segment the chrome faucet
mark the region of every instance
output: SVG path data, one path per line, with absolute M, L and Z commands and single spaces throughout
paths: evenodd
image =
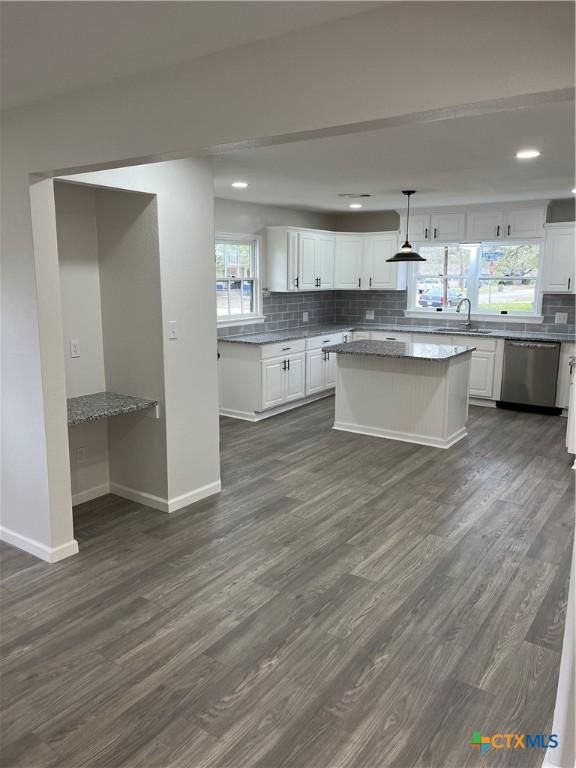
M 465 297 L 465 298 L 461 299 L 456 307 L 456 312 L 460 312 L 462 306 L 466 301 L 468 305 L 467 319 L 464 325 L 465 329 L 470 329 L 472 324 L 470 316 L 471 314 L 471 302 L 469 298 Z

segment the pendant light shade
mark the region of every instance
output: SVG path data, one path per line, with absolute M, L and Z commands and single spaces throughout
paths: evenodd
M 400 262 L 415 262 L 426 261 L 426 259 L 413 250 L 412 246 L 409 241 L 409 223 L 410 201 L 410 196 L 414 194 L 414 191 L 403 191 L 403 194 L 407 196 L 408 201 L 407 206 L 406 231 L 406 239 L 399 252 L 387 260 L 387 262 L 397 263 Z

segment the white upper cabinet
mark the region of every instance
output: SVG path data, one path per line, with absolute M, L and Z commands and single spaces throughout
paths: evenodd
M 504 231 L 504 218 L 502 209 L 497 209 L 493 210 L 473 210 L 468 213 L 466 233 L 466 240 L 470 242 L 475 242 L 488 241 L 501 238 Z
M 409 223 L 409 228 L 408 239 L 411 241 L 424 241 L 430 239 L 430 214 L 417 214 L 411 213 Z M 406 217 L 405 215 L 401 217 L 400 236 L 402 243 L 406 238 Z
M 335 255 L 335 236 L 331 235 L 321 234 L 318 235 L 317 252 L 317 267 L 319 283 L 318 287 L 322 289 L 333 289 L 334 285 Z
M 365 240 L 362 267 L 362 280 L 361 287 L 366 290 L 398 290 L 398 265 L 386 261 L 395 254 L 398 248 L 398 237 L 394 232 L 389 234 L 373 235 L 367 236 Z
M 463 212 L 449 212 L 445 213 L 440 213 L 432 214 L 430 218 L 430 239 L 433 241 L 448 242 L 459 242 L 464 239 L 466 226 L 466 214 Z
M 537 238 L 544 237 L 545 210 L 542 206 L 534 208 L 528 208 L 508 209 L 505 214 L 506 220 L 507 218 L 505 236 L 512 239 Z
M 298 252 L 299 256 L 298 260 L 299 270 L 299 290 L 315 290 L 319 288 L 318 281 L 319 276 L 318 259 L 318 237 L 315 233 L 301 232 L 299 236 Z
M 364 235 L 349 235 L 343 234 L 336 236 L 334 286 L 335 289 L 357 289 L 361 288 L 362 266 L 364 243 Z
M 544 263 L 542 289 L 545 292 L 567 292 L 572 293 L 576 292 L 576 277 L 575 224 L 553 224 L 546 227 L 546 232 L 544 250 Z

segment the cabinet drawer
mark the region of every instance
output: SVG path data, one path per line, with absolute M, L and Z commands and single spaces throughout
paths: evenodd
M 476 337 L 472 336 L 470 337 L 466 336 L 454 335 L 452 338 L 452 344 L 459 346 L 473 346 L 479 351 L 483 351 L 496 352 L 497 339 L 493 338 L 487 338 L 479 336 Z
M 276 357 L 280 357 L 284 355 L 288 356 L 294 353 L 303 352 L 305 349 L 305 339 L 297 339 L 278 343 L 261 345 L 261 359 L 266 359 Z
M 343 333 L 334 333 L 320 336 L 311 337 L 306 339 L 306 350 L 318 349 L 329 344 L 338 344 L 342 343 L 343 337 Z
M 354 331 L 352 335 L 352 339 L 353 341 L 364 340 L 369 340 L 370 338 L 370 332 L 364 331 Z
M 412 338 L 411 334 L 407 333 L 399 333 L 384 331 L 371 331 L 370 336 L 371 340 L 385 341 L 411 342 Z
M 452 345 L 454 342 L 450 334 L 415 333 L 413 336 L 413 341 L 419 343 L 439 345 Z

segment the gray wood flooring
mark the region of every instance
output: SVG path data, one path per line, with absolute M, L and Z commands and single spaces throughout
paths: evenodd
M 75 508 L 79 555 L 52 567 L 6 545 L 2 546 L 2 765 L 32 768 L 142 768 L 384 768 L 540 765 L 544 754 L 537 750 L 480 755 L 467 745 L 472 732 L 547 732 L 551 727 L 562 639 L 574 520 L 573 473 L 564 447 L 565 419 L 472 407 L 468 438 L 446 451 L 331 431 L 333 400 L 327 399 L 254 425 L 226 419 L 222 423 L 222 493 L 170 517 L 111 495 Z

